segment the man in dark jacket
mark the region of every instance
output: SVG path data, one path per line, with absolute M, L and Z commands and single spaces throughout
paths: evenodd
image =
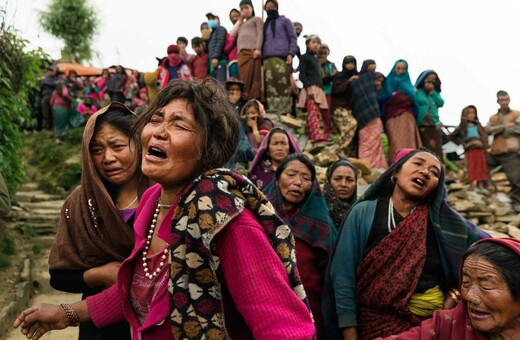
M 208 26 L 212 31 L 208 44 L 208 52 L 210 63 L 210 73 L 214 78 L 223 83 L 225 83 L 227 76 L 227 57 L 224 53 L 224 48 L 226 41 L 227 30 L 222 26 L 220 26 L 220 20 L 218 15 L 214 12 L 210 12 L 206 14 L 208 21 Z
M 44 77 L 38 81 L 38 86 L 40 87 L 41 95 L 41 117 L 38 117 L 38 129 L 44 129 L 51 130 L 53 126 L 52 109 L 50 103 L 50 99 L 54 90 L 58 79 L 57 74 L 57 70 L 55 66 L 50 66 L 46 69 L 46 73 Z

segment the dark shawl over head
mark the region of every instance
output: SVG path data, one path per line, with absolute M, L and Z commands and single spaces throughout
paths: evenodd
M 367 73 L 360 75 L 357 81 L 351 83 L 353 114 L 357 121 L 359 130 L 366 126 L 372 119 L 380 117 L 380 111 L 377 94 L 374 82 L 376 78 L 376 73 L 372 72 L 367 72 Z
M 329 215 L 333 221 L 335 226 L 339 230 L 342 222 L 347 213 L 355 202 L 357 198 L 357 169 L 352 163 L 345 159 L 340 159 L 329 166 L 326 173 L 326 177 L 324 186 L 323 193 L 324 198 L 328 205 Z M 355 176 L 356 184 L 355 189 L 352 195 L 349 199 L 345 200 L 338 198 L 335 193 L 331 186 L 330 179 L 331 181 L 332 173 L 340 166 L 346 166 L 350 167 L 353 171 Z
M 336 76 L 335 80 L 348 79 L 355 75 L 358 75 L 357 64 L 356 58 L 352 55 L 348 55 L 344 57 L 342 64 L 342 71 L 339 72 Z M 355 66 L 354 69 L 350 70 L 346 69 L 346 64 L 352 62 L 356 65 Z
M 125 105 L 113 101 L 111 104 L 100 110 L 88 120 L 83 134 L 82 149 L 83 169 L 81 183 L 68 197 L 63 205 L 56 237 L 49 258 L 49 269 L 58 269 L 83 270 L 102 265 L 112 261 L 122 261 L 132 252 L 134 239 L 132 228 L 122 219 L 101 179 L 97 173 L 90 154 L 89 146 L 94 134 L 95 125 L 98 117 L 104 114 L 110 114 L 111 110 L 123 111 L 130 115 L 134 115 Z M 139 195 L 148 187 L 148 181 L 142 178 Z
M 447 200 L 447 191 L 444 184 L 445 176 L 444 168 L 441 167 L 441 173 L 438 187 L 431 195 L 428 203 L 429 209 L 429 218 L 432 225 L 440 248 L 440 253 L 445 272 L 448 287 L 452 287 L 456 285 L 458 281 L 461 260 L 463 255 L 469 246 L 479 239 L 491 237 L 489 235 L 464 218 L 456 211 L 449 206 Z M 390 196 L 393 191 L 394 184 L 391 180 L 391 176 L 410 158 L 415 154 L 423 151 L 419 150 L 412 151 L 398 160 L 387 169 L 366 191 L 359 199 L 356 203 L 368 200 L 373 200 L 385 196 Z
M 270 162 L 270 158 L 268 154 L 269 148 L 269 143 L 272 135 L 277 132 L 285 133 L 287 135 L 289 144 L 289 154 L 294 153 L 301 153 L 301 150 L 294 136 L 288 131 L 280 127 L 274 127 L 269 131 L 268 135 L 264 137 L 256 154 L 248 169 L 247 176 L 256 186 L 259 179 L 263 182 L 261 189 L 265 188 L 274 178 L 274 170 L 273 170 Z
M 369 72 L 368 68 L 370 65 L 374 65 L 377 63 L 372 59 L 367 59 L 363 61 L 362 66 L 359 72 L 360 75 Z
M 424 81 L 428 75 L 433 74 L 437 75 L 436 76 L 436 80 L 434 86 L 435 90 L 440 93 L 441 91 L 441 81 L 437 73 L 433 70 L 424 70 L 419 76 L 416 81 L 415 86 L 415 87 L 419 89 L 424 87 Z
M 464 253 L 471 244 L 480 239 L 491 237 L 471 223 L 454 210 L 448 206 L 446 188 L 444 184 L 445 176 L 444 168 L 441 168 L 441 174 L 438 188 L 431 194 L 428 206 L 430 223 L 433 227 L 439 245 L 441 258 L 444 268 L 447 287 L 455 287 L 459 279 L 460 263 Z M 394 184 L 391 180 L 391 176 L 412 156 L 422 150 L 413 150 L 395 162 L 374 182 L 370 186 L 354 205 L 366 200 L 373 200 L 383 197 L 388 197 L 393 193 Z M 327 317 L 328 323 L 328 339 L 339 339 L 341 330 L 337 328 L 338 322 L 335 310 L 335 299 L 330 278 L 330 261 L 325 278 L 324 295 L 324 313 Z
M 317 180 L 315 179 L 307 196 L 300 204 L 295 213 L 290 218 L 288 213 L 284 206 L 284 199 L 280 191 L 278 183 L 274 181 L 265 189 L 266 196 L 273 205 L 279 215 L 290 228 L 296 238 L 297 238 L 314 248 L 320 248 L 324 250 L 330 255 L 337 233 L 332 220 L 328 214 L 327 206 L 320 189 Z
M 411 100 L 415 111 L 417 107 L 416 93 L 413 85 L 412 85 L 408 69 L 408 62 L 403 59 L 398 59 L 395 63 L 392 69 L 387 76 L 379 93 L 378 96 L 381 105 L 384 105 L 393 94 L 394 92 L 398 91 L 407 96 Z M 406 71 L 398 76 L 395 72 L 395 68 L 399 62 L 404 62 L 406 65 Z

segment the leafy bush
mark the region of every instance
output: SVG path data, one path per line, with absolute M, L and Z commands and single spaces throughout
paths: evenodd
M 0 247 L 1 253 L 5 254 L 6 255 L 14 255 L 16 251 L 15 243 L 15 239 L 11 236 L 9 234 L 5 234 L 2 239 L 0 243 Z
M 20 155 L 23 148 L 23 133 L 21 127 L 26 126 L 30 118 L 30 109 L 28 103 L 28 97 L 42 72 L 41 67 L 42 60 L 48 60 L 47 56 L 41 49 L 26 51 L 28 42 L 19 36 L 17 31 L 5 24 L 4 19 L 5 12 L 0 12 L 0 49 L 2 56 L 0 60 L 0 171 L 4 176 L 10 193 L 14 194 L 25 179 L 26 172 Z
M 82 168 L 81 159 L 81 141 L 83 132 L 83 128 L 70 129 L 65 139 L 63 145 L 56 145 L 51 131 L 34 132 L 26 137 L 26 146 L 24 155 L 27 163 L 36 170 L 35 179 L 38 183 L 41 189 L 47 192 L 55 192 L 56 187 L 61 187 L 66 191 L 70 191 L 80 184 Z

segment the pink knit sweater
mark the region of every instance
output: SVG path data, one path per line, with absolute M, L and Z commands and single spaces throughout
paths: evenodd
M 222 285 L 227 329 L 231 338 L 244 339 L 313 339 L 315 332 L 311 317 L 306 307 L 289 286 L 288 277 L 282 264 L 271 246 L 262 228 L 248 209 L 231 221 L 215 240 L 221 265 Z M 133 335 L 135 339 L 173 339 L 169 322 L 169 302 L 166 297 L 160 301 L 153 301 L 147 321 L 142 327 L 137 321 L 128 301 L 129 285 L 136 257 L 142 255 L 143 240 L 150 223 L 160 191 L 160 185 L 155 185 L 144 193 L 137 212 L 134 226 L 136 235 L 136 244 L 132 253 L 122 264 L 118 273 L 118 282 L 110 288 L 86 299 L 91 319 L 97 327 L 103 327 L 126 318 L 132 327 Z M 168 240 L 169 223 L 161 224 L 158 236 Z

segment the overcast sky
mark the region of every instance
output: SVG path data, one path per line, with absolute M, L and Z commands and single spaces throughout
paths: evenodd
M 520 2 L 513 0 L 482 1 L 458 0 L 421 1 L 415 0 L 390 1 L 384 0 L 334 1 L 280 0 L 279 12 L 294 21 L 302 22 L 304 29 L 303 34 L 318 34 L 331 50 L 330 60 L 340 66 L 344 56 L 350 54 L 356 56 L 359 67 L 364 59 L 375 59 L 380 72 L 387 74 L 397 59 L 403 58 L 409 62 L 409 70 L 413 83 L 424 69 L 435 69 L 442 81 L 442 94 L 446 104 L 440 111 L 441 121 L 448 125 L 458 124 L 462 108 L 470 104 L 475 105 L 484 124 L 497 109 L 496 92 L 502 88 L 511 94 L 511 108 L 520 109 L 520 87 L 518 79 L 520 75 L 520 46 L 518 42 Z M 220 15 L 222 24 L 228 29 L 232 26 L 227 16 L 230 9 L 239 5 L 239 1 L 219 0 L 90 0 L 91 4 L 97 9 L 101 24 L 93 46 L 98 54 L 91 64 L 101 67 L 118 64 L 143 71 L 152 71 L 156 65 L 155 57 L 165 56 L 168 44 L 175 43 L 177 36 L 193 37 L 200 35 L 199 26 L 208 11 L 216 11 Z M 51 0 L 0 0 L 0 4 L 7 8 L 7 22 L 19 30 L 33 45 L 41 47 L 54 58 L 59 58 L 62 43 L 42 31 L 37 22 L 37 11 L 45 8 Z M 261 0 L 253 0 L 257 16 L 261 16 Z M 304 52 L 303 37 L 298 42 Z

